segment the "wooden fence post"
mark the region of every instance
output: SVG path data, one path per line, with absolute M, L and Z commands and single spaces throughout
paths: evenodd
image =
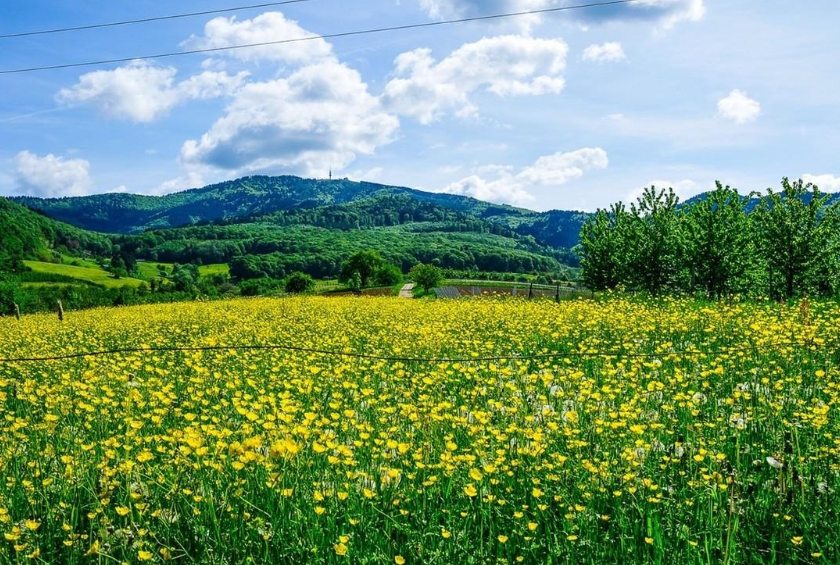
M 533 282 L 531 282 L 529 286 L 529 290 L 528 297 L 529 300 L 533 298 Z
M 560 304 L 560 285 L 559 282 L 556 286 L 556 292 L 555 299 L 556 303 Z
M 16 319 L 19 321 L 21 316 L 20 313 L 20 308 L 18 304 L 16 303 L 14 303 L 14 311 Z
M 57 302 L 58 311 L 58 315 L 59 321 L 63 322 L 64 318 L 64 312 L 63 308 L 62 303 L 59 299 Z

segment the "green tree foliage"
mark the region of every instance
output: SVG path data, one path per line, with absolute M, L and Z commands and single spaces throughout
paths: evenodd
M 200 278 L 198 267 L 192 264 L 184 265 L 175 264 L 172 271 L 171 280 L 175 286 L 176 289 L 180 291 L 189 291 L 194 290 Z
M 598 210 L 594 216 L 582 226 L 579 251 L 582 257 L 581 264 L 584 284 L 595 290 L 613 289 L 627 278 L 628 247 L 625 242 L 629 236 L 630 216 L 623 203 L 616 203 L 608 210 Z
M 792 183 L 785 177 L 782 186 L 782 191 L 778 193 L 769 190 L 754 214 L 758 245 L 766 262 L 769 288 L 773 295 L 789 298 L 797 295 L 815 292 L 824 293 L 838 290 L 837 285 L 836 259 L 840 235 L 838 231 L 838 204 L 826 206 L 827 198 L 821 194 L 818 188 L 801 180 Z
M 386 263 L 380 266 L 374 273 L 374 283 L 378 286 L 393 286 L 402 283 L 404 279 L 402 271 L 394 265 Z
M 240 286 L 242 296 L 255 296 L 268 295 L 281 288 L 282 283 L 278 280 L 266 277 L 244 281 L 243 281 Z
M 747 200 L 741 197 L 737 191 L 718 182 L 714 191 L 707 193 L 705 198 L 685 208 L 682 224 L 685 238 L 685 267 L 688 272 L 690 288 L 702 289 L 707 296 L 715 298 L 734 293 L 745 293 L 756 286 L 756 271 L 758 264 L 752 224 L 746 212 Z
M 837 294 L 840 290 L 840 209 L 811 184 L 784 179 L 780 193 L 770 189 L 758 201 L 740 196 L 736 190 L 718 183 L 716 189 L 682 206 L 672 190 L 647 189 L 628 212 L 619 204 L 595 214 L 583 225 L 578 252 L 581 256 L 582 280 L 594 290 L 607 289 L 622 285 L 629 289 L 656 294 L 664 292 L 702 293 L 713 299 L 737 293 L 785 298 L 809 294 Z
M 654 187 L 646 188 L 635 204 L 631 204 L 630 212 L 631 218 L 627 242 L 632 242 L 632 253 L 628 253 L 628 270 L 633 286 L 654 294 L 658 294 L 675 286 L 680 269 L 680 255 L 683 250 L 677 205 L 679 200 L 672 189 L 658 190 Z
M 346 283 L 352 279 L 355 273 L 358 273 L 361 279 L 361 286 L 366 287 L 370 285 L 373 280 L 373 275 L 383 266 L 384 262 L 379 253 L 373 250 L 367 250 L 365 251 L 360 251 L 354 254 L 342 264 L 341 272 L 339 276 L 339 282 Z
M 90 254 L 104 257 L 110 252 L 111 242 L 108 237 L 90 232 L 56 221 L 4 198 L 0 198 L 0 271 L 20 271 L 22 259 L 35 259 L 50 258 L 54 250 L 65 251 L 69 254 Z
M 362 289 L 363 285 L 361 276 L 358 271 L 355 271 L 349 279 L 347 283 L 348 287 L 352 290 L 358 292 Z
M 315 285 L 315 281 L 307 274 L 299 272 L 294 272 L 285 281 L 284 288 L 287 293 L 296 294 L 307 292 L 313 289 Z
M 431 289 L 440 285 L 443 280 L 443 275 L 440 269 L 433 265 L 419 263 L 411 268 L 409 275 L 412 280 L 427 292 Z

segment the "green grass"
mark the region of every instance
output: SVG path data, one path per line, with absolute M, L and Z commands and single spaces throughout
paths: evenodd
M 130 278 L 114 279 L 111 274 L 99 268 L 85 267 L 78 267 L 69 265 L 49 263 L 34 261 L 24 261 L 25 265 L 36 272 L 60 275 L 69 277 L 83 281 L 88 281 L 107 288 L 116 288 L 125 286 L 134 287 L 139 286 L 144 282 L 138 279 Z
M 137 264 L 138 276 L 145 280 L 160 278 L 158 266 L 163 266 L 169 274 L 173 271 L 174 264 L 170 263 L 154 261 L 139 261 Z M 225 263 L 220 264 L 212 264 L 200 266 L 199 271 L 200 276 L 205 277 L 220 275 L 229 275 L 229 265 Z
M 76 257 L 71 256 L 67 255 L 61 255 L 62 263 L 69 266 L 77 266 L 90 268 L 95 269 L 101 269 L 100 264 L 95 260 Z
M 222 263 L 220 264 L 214 264 L 204 265 L 199 267 L 199 272 L 200 276 L 205 277 L 220 275 L 229 275 L 230 271 L 228 263 Z
M 169 263 L 151 262 L 142 261 L 137 263 L 138 276 L 143 279 L 148 280 L 160 277 L 158 266 L 160 265 L 167 269 L 170 273 L 173 265 Z

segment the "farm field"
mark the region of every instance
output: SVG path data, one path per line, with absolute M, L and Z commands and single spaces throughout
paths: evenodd
M 49 263 L 37 261 L 24 261 L 25 265 L 36 272 L 59 275 L 90 282 L 108 288 L 117 288 L 126 286 L 133 287 L 138 287 L 144 282 L 138 279 L 125 277 L 118 279 L 114 278 L 110 273 L 98 267 L 86 266 L 75 266 L 63 264 Z
M 832 302 L 787 306 L 774 303 L 701 303 L 679 299 L 644 301 L 618 297 L 560 302 L 508 298 L 418 301 L 389 298 L 306 297 L 130 307 L 69 313 L 63 324 L 49 314 L 0 319 L 0 358 L 66 355 L 114 348 L 148 350 L 34 363 L 0 362 L 0 562 L 328 563 L 626 563 L 735 564 L 840 562 L 840 457 L 838 340 L 840 336 L 840 306 Z M 210 347 L 284 345 L 298 349 L 149 351 L 161 347 Z
M 175 264 L 152 261 L 137 261 L 137 268 L 140 275 L 144 279 L 149 280 L 160 277 L 158 266 L 163 266 L 168 272 L 172 271 Z M 229 266 L 225 263 L 220 264 L 212 264 L 199 266 L 199 274 L 204 277 L 219 275 L 225 275 L 229 274 Z

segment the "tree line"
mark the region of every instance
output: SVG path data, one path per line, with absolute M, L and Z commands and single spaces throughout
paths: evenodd
M 600 210 L 583 225 L 577 251 L 581 258 L 581 279 L 590 289 L 601 290 L 622 288 L 656 295 L 666 293 L 702 294 L 712 299 L 730 295 L 760 296 L 783 299 L 807 295 L 840 295 L 840 207 L 814 185 L 784 178 L 780 192 L 769 189 L 765 194 L 751 193 L 745 196 L 733 188 L 717 183 L 716 189 L 686 204 L 681 204 L 673 189 L 648 188 L 628 209 L 622 202 Z

